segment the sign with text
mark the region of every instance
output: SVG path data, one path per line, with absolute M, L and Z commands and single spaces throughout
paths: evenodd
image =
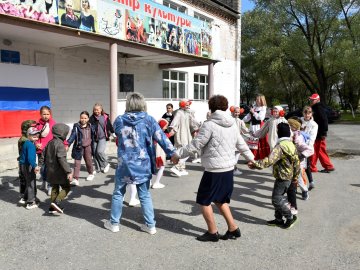
M 212 54 L 212 46 L 211 23 L 197 19 L 149 0 L 32 0 L 1 0 L 0 5 L 0 13 L 27 19 L 74 28 L 83 31 L 91 32 L 123 40 L 141 43 L 163 49 L 175 51 L 177 52 L 211 58 Z

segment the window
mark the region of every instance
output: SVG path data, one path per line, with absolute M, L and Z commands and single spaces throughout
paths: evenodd
M 208 100 L 209 96 L 208 81 L 208 75 L 194 74 L 194 99 L 203 100 Z
M 194 12 L 194 18 L 198 19 L 205 22 L 210 23 L 212 22 L 212 19 L 206 17 L 198 13 Z
M 9 63 L 13 63 L 20 64 L 20 52 L 16 51 L 6 50 L 0 50 L 1 52 L 1 62 Z
M 179 5 L 169 1 L 163 1 L 163 5 L 175 10 L 176 10 L 182 13 L 186 13 L 186 7 Z
M 186 92 L 186 73 L 182 72 L 172 71 L 163 71 L 163 98 L 168 98 L 172 99 L 175 98 L 185 98 Z

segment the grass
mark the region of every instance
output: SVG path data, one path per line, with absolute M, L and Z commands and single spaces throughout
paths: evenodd
M 347 122 L 359 122 L 360 124 L 360 113 L 355 113 L 355 117 L 354 119 L 351 112 L 342 112 L 341 115 L 340 121 Z

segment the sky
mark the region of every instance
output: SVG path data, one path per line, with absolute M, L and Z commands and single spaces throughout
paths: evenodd
M 250 0 L 242 0 L 242 13 L 252 9 L 254 8 L 254 3 Z

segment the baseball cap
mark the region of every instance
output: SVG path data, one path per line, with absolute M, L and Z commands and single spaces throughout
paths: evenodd
M 312 94 L 309 98 L 311 100 L 316 100 L 320 99 L 320 96 L 316 93 Z
M 30 127 L 27 131 L 27 135 L 36 135 L 40 133 L 41 132 L 34 127 Z

